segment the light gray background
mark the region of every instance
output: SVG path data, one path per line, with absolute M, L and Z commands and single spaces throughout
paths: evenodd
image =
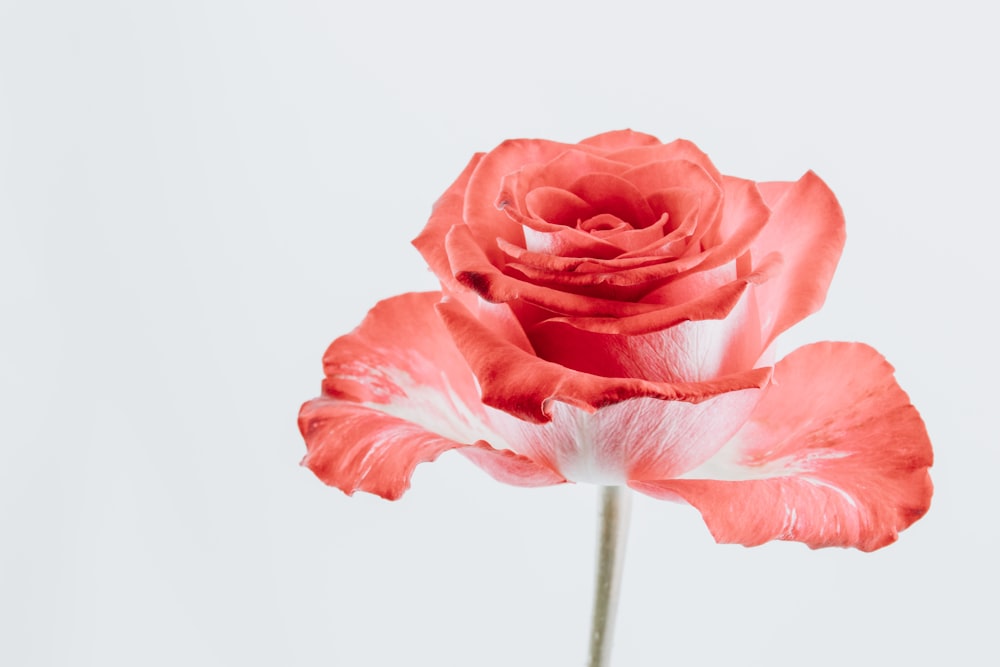
M 871 555 L 777 543 L 754 549 L 715 545 L 694 509 L 637 498 L 616 642 L 617 665 L 995 665 L 997 575 L 996 294 L 998 148 L 994 23 L 965 1 L 934 10 L 929 3 L 537 3 L 252 1 L 0 1 L 0 663 L 15 665 L 582 665 L 588 632 L 596 502 L 592 486 L 526 490 L 499 485 L 456 454 L 418 469 L 412 491 L 396 504 L 328 489 L 296 464 L 305 450 L 294 424 L 298 405 L 319 391 L 320 357 L 330 340 L 354 327 L 377 298 L 436 285 L 409 241 L 472 153 L 519 135 L 571 141 L 622 126 L 697 142 L 724 172 L 758 180 L 791 180 L 814 168 L 838 194 L 848 217 L 848 244 L 825 309 L 782 338 L 783 352 L 815 339 L 864 340 L 885 354 L 926 421 L 937 454 L 934 507 L 895 545 Z

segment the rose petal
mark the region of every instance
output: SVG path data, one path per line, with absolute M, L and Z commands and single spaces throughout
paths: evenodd
M 410 486 L 410 480 L 417 465 L 435 460 L 443 451 L 457 450 L 495 479 L 511 485 L 529 487 L 552 485 L 566 482 L 565 478 L 553 470 L 511 450 L 496 449 L 484 440 L 458 441 L 438 435 L 435 430 L 442 429 L 443 423 L 421 423 L 391 415 L 373 407 L 326 398 L 317 398 L 303 405 L 299 418 L 300 429 L 309 450 L 302 463 L 325 483 L 351 495 L 360 490 L 396 501 Z M 410 417 L 418 417 L 423 413 L 416 411 Z
M 513 450 L 495 428 L 496 414 L 481 404 L 473 376 L 433 309 L 441 293 L 405 294 L 376 304 L 359 328 L 333 342 L 324 358 L 325 379 L 322 396 L 303 405 L 298 422 L 309 451 L 303 462 L 323 481 L 351 494 L 360 489 L 394 500 L 406 490 L 415 467 L 451 449 L 464 449 L 466 456 L 496 478 L 509 483 L 531 486 L 565 481 L 557 472 Z
M 568 314 L 564 316 L 544 318 L 545 322 L 563 322 L 579 330 L 605 334 L 638 335 L 660 331 L 683 322 L 721 319 L 727 317 L 749 286 L 764 284 L 778 273 L 783 260 L 776 252 L 764 259 L 754 272 L 734 278 L 716 287 L 701 282 L 703 278 L 714 279 L 716 275 L 723 273 L 727 267 L 720 267 L 710 272 L 684 277 L 685 285 L 690 282 L 706 287 L 703 291 L 682 289 L 675 292 L 676 296 L 687 295 L 673 306 L 659 302 L 663 299 L 650 300 L 655 292 L 643 299 L 644 305 L 658 305 L 654 310 L 632 314 L 623 314 L 617 317 L 578 315 Z M 529 333 L 529 338 L 534 337 L 537 332 L 533 330 Z
M 541 423 L 552 420 L 552 403 L 558 401 L 588 412 L 632 398 L 648 397 L 696 403 L 724 393 L 762 387 L 770 376 L 770 368 L 760 368 L 703 382 L 687 383 L 652 382 L 634 378 L 609 378 L 579 372 L 543 360 L 506 341 L 481 323 L 456 301 L 444 301 L 438 305 L 438 310 L 456 345 L 479 381 L 482 403 L 525 420 Z
M 744 427 L 712 459 L 676 480 L 634 479 L 631 487 L 659 498 L 681 498 L 699 509 L 716 541 L 754 546 L 775 539 L 801 541 L 812 547 L 851 546 L 869 552 L 895 541 L 899 533 L 928 510 L 932 489 L 927 470 L 932 463 L 931 445 L 921 418 L 895 380 L 892 367 L 873 349 L 860 343 L 819 343 L 798 349 L 776 365 L 772 383 Z
M 719 221 L 704 232 L 710 239 L 710 245 L 704 250 L 673 261 L 649 263 L 645 258 L 640 266 L 609 271 L 568 271 L 559 262 L 550 268 L 520 263 L 511 266 L 534 284 L 608 299 L 641 300 L 648 302 L 675 303 L 679 301 L 669 284 L 662 287 L 663 293 L 649 298 L 645 293 L 658 288 L 671 277 L 682 273 L 703 272 L 731 262 L 744 253 L 768 222 L 770 212 L 754 182 L 723 176 L 725 203 Z M 682 168 L 705 175 L 704 171 L 690 163 L 663 163 L 660 169 L 633 170 L 639 183 L 654 182 L 660 175 Z M 620 266 L 632 260 L 626 255 L 619 259 Z
M 724 318 L 693 321 L 684 321 L 641 334 L 601 333 L 579 329 L 563 319 L 550 319 L 530 328 L 528 334 L 537 355 L 546 360 L 583 372 L 610 377 L 634 377 L 659 382 L 697 382 L 744 371 L 754 367 L 761 354 L 761 343 L 755 308 L 749 295 L 737 296 L 736 304 Z M 606 328 L 614 330 L 614 325 L 609 322 Z
M 610 214 L 636 228 L 644 228 L 654 223 L 659 215 L 651 210 L 641 191 L 626 179 L 615 175 L 603 173 L 586 173 L 577 178 L 567 189 L 591 205 L 592 209 L 597 212 Z
M 704 254 L 705 260 L 698 265 L 696 270 L 702 271 L 720 266 L 731 261 L 744 254 L 754 240 L 762 231 L 768 223 L 771 216 L 771 212 L 753 181 L 724 176 L 722 182 L 725 198 L 719 224 L 705 241 L 710 248 Z
M 701 167 L 717 182 L 721 180 L 721 175 L 707 155 L 703 152 L 692 142 L 681 138 L 665 144 L 660 143 L 626 148 L 610 151 L 605 154 L 606 159 L 636 165 L 640 165 L 651 162 L 681 160 L 695 163 Z
M 785 257 L 785 264 L 782 273 L 758 291 L 766 342 L 770 342 L 784 330 L 820 308 L 824 300 L 845 242 L 844 216 L 836 198 L 823 181 L 811 171 L 794 184 L 760 184 L 760 189 L 773 212 L 768 223 L 751 245 L 751 254 L 758 257 L 777 251 Z
M 517 245 L 523 245 L 524 239 L 520 224 L 514 221 L 503 211 L 497 208 L 500 187 L 506 177 L 532 164 L 549 162 L 573 147 L 569 145 L 549 141 L 520 139 L 506 141 L 485 155 L 471 175 L 465 192 L 462 216 L 456 223 L 464 223 L 470 226 L 477 241 L 492 259 L 496 248 L 495 239 L 499 237 Z
M 525 220 L 526 224 L 539 221 L 543 221 L 548 224 L 543 227 L 539 226 L 533 227 L 544 232 L 557 232 L 565 228 L 576 228 L 580 220 L 593 216 L 596 212 L 593 206 L 578 195 L 563 188 L 546 185 L 537 187 L 528 192 L 524 199 L 524 211 L 527 216 Z
M 646 162 L 627 171 L 623 177 L 632 183 L 639 191 L 648 196 L 654 193 L 679 189 L 697 198 L 697 207 L 700 213 L 699 224 L 705 232 L 714 224 L 723 202 L 722 181 L 711 174 L 698 164 L 683 160 Z
M 654 264 L 661 264 L 671 261 L 672 257 L 651 255 L 626 258 L 622 255 L 606 258 L 592 256 L 561 256 L 555 253 L 529 250 L 498 239 L 497 244 L 507 257 L 522 266 L 555 272 L 580 272 L 587 273 L 610 272 Z M 613 246 L 615 252 L 621 252 L 619 246 L 622 242 L 622 236 L 661 232 L 667 220 L 664 219 L 663 224 L 659 222 L 648 228 L 624 232 L 614 239 L 616 246 Z M 646 239 L 636 237 L 635 241 L 649 243 Z M 558 242 L 545 245 L 552 247 Z M 572 230 L 577 233 L 583 233 L 578 230 Z M 603 239 L 597 239 L 603 243 Z
M 412 241 L 435 275 L 443 284 L 454 289 L 459 288 L 451 269 L 443 240 L 452 226 L 462 222 L 462 213 L 464 206 L 464 194 L 471 175 L 485 154 L 479 153 L 473 157 L 457 179 L 435 203 L 429 221 L 418 237 Z
M 571 315 L 601 316 L 620 317 L 650 312 L 660 307 L 654 304 L 632 303 L 592 297 L 548 288 L 506 275 L 496 268 L 476 241 L 467 226 L 457 225 L 450 230 L 445 241 L 450 263 L 458 281 L 481 296 L 485 300 L 495 303 L 505 303 L 521 299 L 556 313 Z
M 761 389 L 754 387 L 717 394 L 697 403 L 646 397 L 629 399 L 591 411 L 556 401 L 549 403 L 551 421 L 539 425 L 512 419 L 499 426 L 509 440 L 528 443 L 532 457 L 557 469 L 567 480 L 601 484 L 623 484 L 635 477 L 668 477 L 689 470 L 712 456 L 745 421 L 762 393 Z
M 654 136 L 627 129 L 625 130 L 611 131 L 592 136 L 578 143 L 584 146 L 588 146 L 607 151 L 615 151 L 629 148 L 661 144 L 660 140 Z
M 567 189 L 584 174 L 622 175 L 630 169 L 630 165 L 610 160 L 583 147 L 563 146 L 564 150 L 549 161 L 538 163 L 526 163 L 518 169 L 507 174 L 501 179 L 497 204 L 514 205 L 523 210 L 528 195 L 535 189 L 546 186 Z

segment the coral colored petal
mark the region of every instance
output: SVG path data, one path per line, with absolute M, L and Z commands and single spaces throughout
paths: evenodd
M 631 169 L 630 165 L 609 160 L 592 152 L 574 147 L 564 147 L 567 149 L 550 161 L 543 163 L 527 163 L 519 169 L 503 177 L 497 201 L 523 207 L 527 196 L 535 189 L 546 186 L 567 189 L 583 174 L 597 174 L 620 175 Z
M 654 304 L 633 303 L 593 297 L 554 290 L 506 275 L 493 265 L 476 242 L 467 226 L 457 225 L 450 230 L 446 239 L 446 246 L 450 263 L 458 281 L 481 296 L 485 300 L 495 303 L 505 303 L 520 299 L 559 314 L 572 315 L 620 317 L 650 312 L 660 307 Z
M 745 253 L 768 222 L 770 212 L 754 182 L 724 176 L 723 182 L 726 194 L 725 207 L 718 223 L 710 233 L 714 235 L 721 234 L 719 241 L 707 249 L 672 261 L 650 262 L 648 257 L 641 259 L 641 265 L 628 267 L 635 259 L 626 256 L 613 260 L 605 260 L 599 264 L 608 267 L 608 271 L 577 271 L 577 264 L 567 271 L 569 262 L 565 260 L 551 262 L 550 267 L 521 263 L 513 265 L 520 274 L 535 284 L 610 299 L 649 301 L 640 290 L 650 291 L 660 286 L 655 283 L 686 272 L 704 272 L 731 262 Z M 691 168 L 702 171 L 693 165 L 687 165 Z
M 629 399 L 647 397 L 696 403 L 723 393 L 762 387 L 770 377 L 770 368 L 759 368 L 702 382 L 655 382 L 634 378 L 608 378 L 579 372 L 543 360 L 509 343 L 478 321 L 457 301 L 443 301 L 437 308 L 453 339 L 478 380 L 484 404 L 528 421 L 542 423 L 552 421 L 552 404 L 558 401 L 588 412 Z
M 471 175 L 464 196 L 464 206 L 461 217 L 455 220 L 456 225 L 463 222 L 470 226 L 474 236 L 492 260 L 496 259 L 493 254 L 496 249 L 495 239 L 499 237 L 517 245 L 523 245 L 523 234 L 520 223 L 514 221 L 502 210 L 497 207 L 501 184 L 507 176 L 516 173 L 527 165 L 549 162 L 572 147 L 567 145 L 549 141 L 520 139 L 506 141 L 484 156 Z
M 664 161 L 682 160 L 694 163 L 701 167 L 717 182 L 721 180 L 721 175 L 709 158 L 692 142 L 682 139 L 678 139 L 668 143 L 626 148 L 610 152 L 605 155 L 608 159 L 635 165 L 639 165 L 651 162 Z
M 658 215 L 652 211 L 640 190 L 627 180 L 619 176 L 602 173 L 589 173 L 576 179 L 567 189 L 591 205 L 596 212 L 611 214 L 635 228 L 647 227 L 655 222 Z
M 774 254 L 765 259 L 754 272 L 734 279 L 720 286 L 707 289 L 702 293 L 690 295 L 690 301 L 669 305 L 660 299 L 651 300 L 648 295 L 644 299 L 645 305 L 657 307 L 646 312 L 610 317 L 595 317 L 587 315 L 571 315 L 549 318 L 549 322 L 563 322 L 583 331 L 610 334 L 639 335 L 659 331 L 682 322 L 723 319 L 728 316 L 732 309 L 751 285 L 757 286 L 764 284 L 776 274 L 782 258 Z M 536 335 L 531 331 L 529 338 Z
M 435 203 L 430 219 L 420 234 L 412 243 L 421 254 L 437 278 L 445 285 L 453 289 L 458 287 L 451 270 L 443 240 L 452 226 L 461 223 L 464 204 L 464 193 L 473 172 L 483 157 L 481 153 L 474 156 L 457 179 Z
M 527 215 L 526 222 L 537 220 L 543 221 L 549 225 L 536 228 L 540 231 L 558 231 L 563 227 L 576 227 L 579 221 L 593 216 L 596 212 L 593 206 L 579 196 L 563 188 L 545 185 L 532 189 L 524 198 L 524 211 Z
M 656 145 L 660 145 L 660 141 L 654 136 L 627 129 L 602 133 L 583 140 L 579 144 L 609 151 L 619 151 L 629 148 Z
M 782 273 L 758 291 L 764 331 L 768 342 L 792 325 L 819 309 L 824 300 L 845 241 L 844 217 L 836 198 L 823 181 L 811 171 L 794 184 L 760 184 L 760 190 L 773 211 L 770 220 L 751 245 L 751 253 L 758 258 L 772 252 L 780 252 L 786 260 Z
M 896 541 L 899 532 L 921 517 L 929 507 L 932 489 L 928 471 L 934 457 L 922 419 L 894 378 L 892 367 L 873 349 L 860 343 L 820 343 L 798 349 L 775 366 L 773 382 L 743 428 L 708 462 L 674 480 L 633 479 L 630 486 L 652 496 L 684 500 L 699 509 L 716 541 L 754 546 L 773 539 L 801 541 L 813 548 L 829 546 L 855 547 L 868 552 Z
M 736 259 L 750 247 L 752 241 L 762 232 L 769 220 L 771 213 L 754 182 L 725 176 L 722 182 L 725 193 L 725 203 L 718 228 L 714 231 L 719 237 L 710 243 L 712 247 L 705 255 L 705 260 L 698 265 L 697 270 L 701 271 L 717 267 Z
M 621 255 L 609 258 L 586 256 L 579 257 L 565 256 L 547 252 L 538 252 L 514 245 L 498 238 L 497 243 L 509 260 L 514 260 L 520 265 L 537 269 L 558 272 L 588 272 L 592 273 L 607 272 L 669 262 L 672 258 L 652 255 L 625 258 Z M 648 233 L 651 230 L 662 231 L 662 226 L 655 225 L 645 229 L 624 232 L 614 239 L 616 244 L 621 244 L 621 237 Z M 635 238 L 636 241 L 643 242 L 643 238 Z
M 741 372 L 756 366 L 761 354 L 760 336 L 751 294 L 744 296 L 725 318 L 683 322 L 642 334 L 614 333 L 610 324 L 606 333 L 592 332 L 575 327 L 563 320 L 546 320 L 528 330 L 535 351 L 539 357 L 578 371 L 609 377 L 633 377 L 658 382 L 698 382 Z
M 701 223 L 710 225 L 717 214 L 723 198 L 722 183 L 710 174 L 700 165 L 684 160 L 674 160 L 644 163 L 629 170 L 622 176 L 647 196 L 656 192 L 679 189 L 696 198 L 700 210 L 704 212 Z
M 406 490 L 415 467 L 451 449 L 468 450 L 467 456 L 495 477 L 509 483 L 531 486 L 565 481 L 557 472 L 516 452 L 518 443 L 508 443 L 496 428 L 497 414 L 480 403 L 473 375 L 433 309 L 440 293 L 404 294 L 377 304 L 357 330 L 334 341 L 324 357 L 323 395 L 303 405 L 298 422 L 309 452 L 302 462 L 324 481 L 350 494 L 360 489 L 394 500 Z

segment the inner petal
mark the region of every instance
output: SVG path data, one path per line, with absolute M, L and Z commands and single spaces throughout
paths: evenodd
M 619 232 L 632 229 L 632 225 L 614 215 L 607 213 L 601 213 L 579 223 L 578 228 L 584 231 L 595 233 L 599 236 L 605 237 L 609 232 Z
M 550 186 L 542 186 L 532 190 L 525 196 L 525 205 L 529 216 L 557 225 L 576 227 L 579 221 L 593 217 L 598 211 L 586 201 L 577 195 L 564 189 Z
M 623 178 L 615 175 L 603 173 L 591 173 L 581 177 L 568 188 L 572 192 L 591 205 L 595 212 L 607 213 L 629 222 L 633 227 L 642 228 L 654 224 L 660 216 L 651 209 L 646 199 L 637 187 Z

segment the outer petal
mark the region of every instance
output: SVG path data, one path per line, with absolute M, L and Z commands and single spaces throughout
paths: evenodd
M 676 480 L 633 480 L 631 487 L 659 498 L 682 499 L 699 509 L 716 541 L 754 546 L 775 539 L 806 542 L 810 547 L 849 546 L 870 552 L 896 540 L 899 532 L 921 517 L 929 509 L 932 487 L 927 470 L 932 463 L 931 446 L 921 418 L 893 377 L 893 369 L 874 349 L 859 343 L 820 343 L 798 349 L 776 365 L 772 384 L 744 427 L 709 461 Z
M 669 160 L 685 160 L 693 162 L 701 166 L 717 181 L 721 180 L 721 175 L 706 154 L 701 151 L 694 143 L 683 139 L 677 139 L 665 144 L 658 143 L 641 146 L 624 148 L 610 152 L 605 156 L 610 159 L 637 165 L 654 161 Z
M 579 144 L 607 150 L 623 150 L 628 148 L 655 145 L 660 145 L 660 141 L 654 136 L 634 131 L 629 129 L 601 133 L 583 140 Z
M 435 204 L 429 221 L 418 237 L 412 241 L 440 282 L 451 290 L 459 289 L 458 283 L 455 281 L 446 252 L 444 240 L 452 226 L 462 223 L 462 213 L 464 205 L 464 194 L 471 175 L 485 154 L 475 154 L 461 174 Z
M 773 212 L 770 220 L 750 247 L 754 257 L 762 257 L 772 252 L 780 252 L 785 259 L 785 267 L 780 275 L 758 290 L 763 324 L 767 344 L 789 327 L 821 307 L 845 242 L 845 230 L 843 213 L 834 195 L 822 180 L 810 171 L 794 184 L 774 183 L 759 185 L 762 194 Z
M 409 478 L 418 463 L 433 460 L 444 451 L 457 448 L 491 475 L 507 483 L 532 486 L 565 482 L 559 473 L 516 452 L 495 429 L 491 415 L 479 400 L 472 374 L 433 309 L 441 293 L 408 293 L 379 303 L 357 330 L 334 341 L 324 357 L 325 377 L 322 396 L 303 405 L 298 422 L 309 451 L 303 462 L 322 480 L 350 494 L 359 489 L 395 500 L 409 487 Z

